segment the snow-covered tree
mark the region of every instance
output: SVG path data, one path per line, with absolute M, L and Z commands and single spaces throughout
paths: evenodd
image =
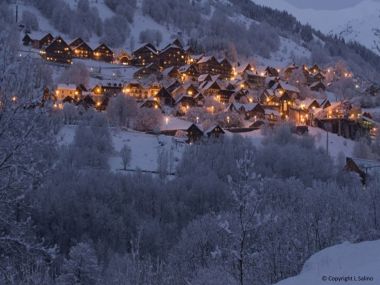
M 120 155 L 122 160 L 123 170 L 126 170 L 129 163 L 131 159 L 131 149 L 126 145 L 124 145 L 120 151 Z

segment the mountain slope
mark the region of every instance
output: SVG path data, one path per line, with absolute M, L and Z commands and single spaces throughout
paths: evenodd
M 275 0 L 251 0 L 254 2 L 261 5 L 277 9 L 286 11 L 293 15 L 303 24 L 309 24 L 316 29 L 326 34 L 338 35 L 349 41 L 356 41 L 360 43 L 380 55 L 380 2 L 370 0 L 366 0 L 354 6 L 342 9 L 332 10 L 302 9 L 294 6 L 285 1 Z

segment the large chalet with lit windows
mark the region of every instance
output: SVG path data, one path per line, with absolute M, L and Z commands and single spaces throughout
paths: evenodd
M 112 62 L 114 58 L 114 54 L 112 50 L 106 45 L 104 44 L 102 44 L 93 50 L 93 59 L 108 62 Z
M 161 67 L 165 68 L 170 66 L 174 66 L 179 67 L 184 65 L 187 61 L 188 56 L 186 52 L 184 50 L 182 44 L 178 41 L 180 40 L 175 40 L 175 41 L 167 46 L 162 50 L 160 52 L 158 56 L 159 58 L 159 63 Z
M 69 46 L 62 38 L 63 37 L 58 37 L 54 39 L 50 45 L 40 51 L 42 57 L 48 61 L 59 63 L 70 64 L 72 63 L 72 54 L 71 50 Z
M 69 45 L 72 51 L 73 55 L 73 57 L 84 58 L 89 59 L 93 57 L 93 51 L 89 45 L 80 38 L 77 38 L 77 39 L 70 43 Z
M 157 49 L 152 45 L 153 44 L 147 43 L 132 52 L 132 65 L 139 66 L 144 66 L 157 61 L 158 52 Z

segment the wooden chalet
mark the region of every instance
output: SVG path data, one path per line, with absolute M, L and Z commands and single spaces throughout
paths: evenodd
M 296 70 L 300 67 L 296 66 L 293 62 L 293 64 L 285 68 L 284 73 L 284 75 L 286 79 L 290 79 L 290 78 L 295 70 Z
M 59 63 L 70 64 L 72 63 L 72 54 L 71 50 L 69 46 L 62 38 L 63 37 L 56 37 L 50 45 L 40 51 L 41 56 L 48 61 Z
M 81 99 L 78 103 L 78 105 L 82 106 L 86 109 L 87 109 L 96 105 L 95 101 L 90 97 L 92 96 L 86 95 L 85 97 Z
M 54 37 L 49 33 L 47 34 L 39 40 L 39 44 L 38 48 L 41 48 L 49 46 L 54 40 Z
M 200 83 L 202 83 L 206 81 L 211 81 L 213 80 L 211 75 L 209 74 L 201 74 L 200 76 L 199 74 L 197 81 Z
M 197 94 L 193 97 L 195 101 L 198 106 L 202 106 L 204 104 L 205 98 L 202 93 L 199 93 Z
M 86 43 L 80 38 L 78 38 L 69 44 L 69 45 L 72 51 L 73 57 L 82 58 L 93 58 L 93 51 L 90 46 Z
M 175 66 L 178 67 L 183 66 L 187 61 L 188 56 L 186 52 L 183 50 L 182 45 L 177 45 L 178 43 L 180 41 L 175 41 L 177 44 L 174 43 L 170 44 L 163 49 L 158 55 L 159 61 L 159 65 L 164 68 L 171 66 Z
M 116 95 L 122 93 L 123 88 L 123 84 L 119 82 L 107 82 L 107 83 L 101 85 L 104 94 L 112 95 Z
M 218 74 L 220 74 L 222 78 L 222 79 L 229 80 L 233 75 L 233 67 L 231 63 L 225 58 L 220 61 L 219 62 L 219 69 Z
M 310 85 L 310 89 L 313 91 L 320 92 L 322 92 L 326 90 L 326 88 L 325 84 L 321 81 L 317 81 L 315 82 Z
M 161 109 L 161 107 L 159 103 L 155 100 L 151 98 L 147 98 L 149 99 L 144 100 L 142 104 L 141 103 L 140 108 L 144 108 L 157 109 Z
M 193 143 L 198 141 L 202 138 L 204 134 L 200 127 L 194 124 L 193 124 L 186 130 L 188 138 L 187 142 L 189 143 Z
M 265 80 L 266 80 L 265 76 L 262 76 L 258 74 L 255 72 L 248 70 L 243 73 L 243 76 L 244 80 L 245 80 L 253 86 L 257 88 L 260 88 L 265 86 Z
M 146 98 L 148 94 L 146 92 L 145 94 L 145 89 L 140 83 L 136 81 L 131 81 L 133 82 L 130 82 L 126 85 L 124 87 L 122 91 L 124 94 L 135 97 L 135 98 L 140 99 Z
M 162 87 L 155 97 L 156 98 L 159 100 L 161 106 L 165 105 L 169 106 L 173 106 L 175 103 L 175 101 L 170 92 L 169 92 L 163 87 Z
M 220 96 L 217 98 L 220 103 L 224 103 L 226 104 L 230 102 L 231 98 L 235 93 L 235 91 L 233 90 L 223 89 L 221 90 L 220 90 L 218 95 L 216 96 Z
M 142 67 L 134 73 L 133 77 L 136 79 L 141 79 L 145 77 L 154 76 L 158 77 L 161 73 L 160 72 L 160 67 L 155 63 L 151 63 L 147 65 Z
M 132 53 L 132 65 L 139 66 L 144 66 L 152 63 L 157 61 L 158 54 L 158 50 L 151 44 L 150 43 L 146 43 L 134 51 Z
M 82 89 L 73 84 L 58 84 L 56 89 L 55 90 L 55 99 L 58 101 L 63 101 L 66 97 L 66 101 L 69 101 L 68 97 L 72 98 L 74 101 L 78 101 L 80 100 L 82 96 Z
M 276 68 L 268 66 L 265 70 L 265 73 L 267 77 L 277 77 L 279 76 L 279 72 Z
M 180 74 L 182 80 L 184 81 L 188 79 L 189 78 L 187 77 L 194 78 L 198 76 L 198 71 L 195 65 L 193 64 L 188 64 L 181 66 L 178 70 Z
M 199 93 L 198 89 L 191 83 L 187 83 L 185 84 L 179 86 L 179 87 L 172 91 L 172 93 L 175 97 L 176 96 L 180 94 L 185 94 L 190 96 L 194 96 L 195 94 Z
M 264 119 L 265 117 L 265 109 L 258 103 L 241 104 L 239 103 L 232 103 L 228 108 L 229 111 L 238 113 L 244 115 L 245 119 L 249 119 L 253 118 L 258 119 Z
M 220 65 L 216 58 L 213 56 L 203 56 L 196 64 L 197 68 L 200 74 L 206 74 L 215 75 L 220 74 Z
M 222 89 L 221 85 L 215 80 L 216 81 L 207 82 L 203 82 L 205 83 L 200 86 L 201 90 L 202 88 L 202 93 L 207 96 L 209 96 L 218 95 L 219 93 Z
M 175 81 L 171 82 L 165 86 L 166 90 L 171 93 L 172 92 L 182 85 L 178 80 L 173 80 Z
M 219 125 L 214 125 L 204 132 L 209 138 L 219 138 L 226 133 L 225 132 Z
M 169 77 L 174 78 L 178 78 L 178 80 L 181 76 L 180 72 L 179 72 L 177 67 L 173 66 L 171 67 L 169 67 L 163 70 L 161 73 L 164 78 Z
M 108 46 L 103 43 L 104 44 L 101 44 L 96 48 L 93 50 L 93 59 L 96 60 L 108 62 L 112 62 L 114 59 L 114 53 Z

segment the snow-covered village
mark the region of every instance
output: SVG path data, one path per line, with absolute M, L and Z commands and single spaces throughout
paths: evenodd
M 355 0 L 334 4 L 327 1 L 267 0 L 0 0 L 0 284 L 74 284 L 209 285 L 365 283 L 378 285 L 380 260 L 380 61 L 375 17 L 380 16 L 380 3 L 375 0 Z

